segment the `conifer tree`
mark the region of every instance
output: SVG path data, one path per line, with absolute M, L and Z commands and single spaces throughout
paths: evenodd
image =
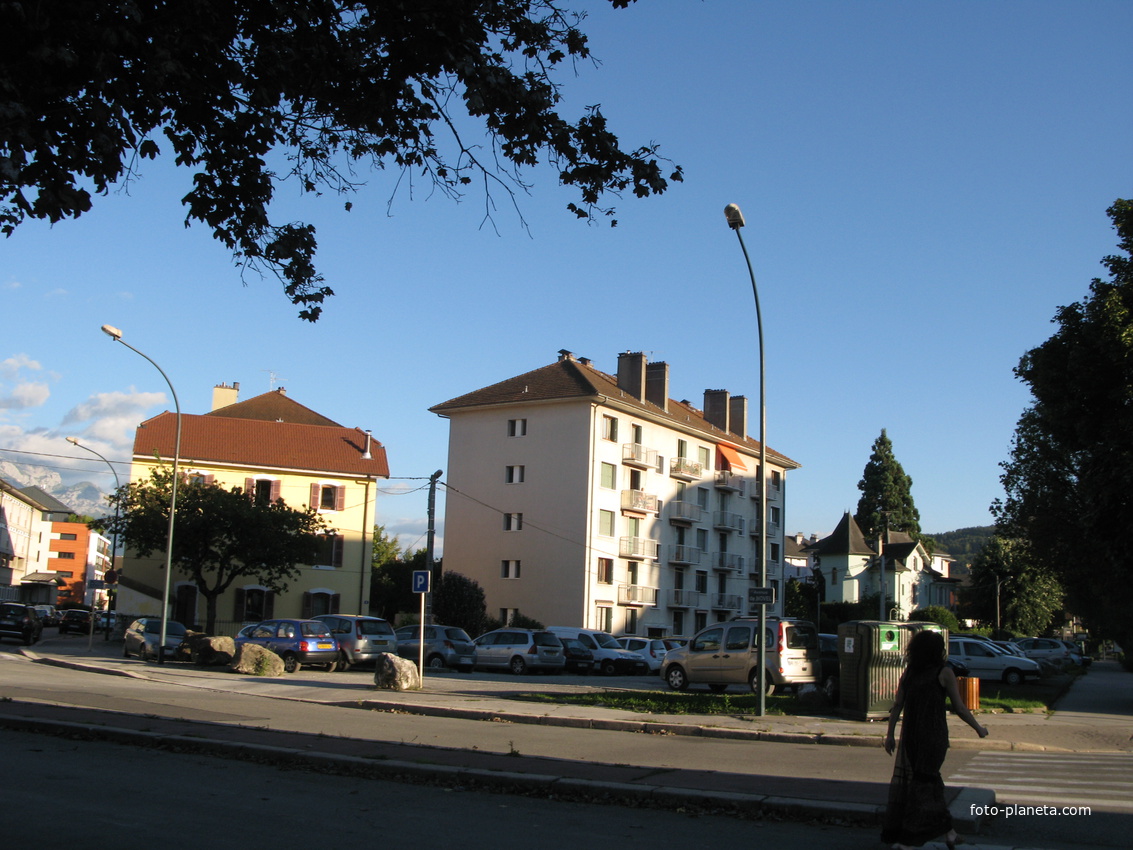
M 931 547 L 931 539 L 921 534 L 919 512 L 915 506 L 911 492 L 912 480 L 904 471 L 894 454 L 892 443 L 883 429 L 873 445 L 871 455 L 857 487 L 862 493 L 853 517 L 869 541 L 884 535 L 885 530 L 903 532 L 925 544 L 927 549 Z

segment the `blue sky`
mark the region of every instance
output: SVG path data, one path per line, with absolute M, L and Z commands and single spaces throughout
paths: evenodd
M 377 172 L 346 214 L 339 198 L 305 198 L 286 185 L 279 193 L 277 217 L 316 224 L 321 270 L 336 293 L 317 325 L 299 321 L 274 280 L 241 275 L 204 228 L 182 226 L 190 173 L 159 160 L 76 222 L 26 224 L 1 244 L 0 459 L 21 468 L 42 462 L 65 478 L 110 487 L 109 471 L 63 441 L 71 434 L 115 460 L 127 460 L 136 423 L 173 405 L 154 367 L 98 331 L 112 323 L 170 375 L 185 413 L 207 412 L 214 383 L 239 381 L 242 399 L 284 385 L 291 397 L 348 426 L 368 427 L 387 448 L 394 478 L 422 478 L 447 464 L 447 426 L 428 406 L 548 363 L 565 347 L 611 373 L 619 351 L 634 350 L 671 364 L 671 395 L 700 404 L 706 387 L 759 397 L 754 311 L 744 258 L 722 211 L 732 201 L 742 207 L 764 315 L 768 378 L 768 443 L 803 464 L 789 479 L 786 530 L 825 535 L 858 500 L 857 483 L 881 428 L 887 429 L 929 533 L 987 523 L 1015 423 L 1029 396 L 1011 372 L 1023 352 L 1049 337 L 1056 307 L 1080 299 L 1117 241 L 1104 210 L 1133 191 L 1132 139 L 1133 4 L 1126 2 L 756 2 L 752 0 L 642 0 L 626 11 L 588 0 L 585 30 L 600 65 L 585 63 L 562 79 L 566 114 L 598 103 L 627 147 L 652 142 L 685 170 L 685 180 L 660 198 L 620 200 L 617 228 L 576 222 L 551 167 L 526 172 L 533 190 L 517 199 L 527 230 L 501 194 L 492 223 L 484 223 L 485 199 L 473 190 L 460 205 Z M 379 501 L 379 520 L 407 546 L 422 546 L 426 504 L 420 480 L 390 481 Z

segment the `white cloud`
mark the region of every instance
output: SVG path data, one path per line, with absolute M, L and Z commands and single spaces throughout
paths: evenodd
M 10 393 L 0 395 L 0 409 L 15 409 L 20 410 L 42 406 L 50 395 L 50 390 L 45 383 L 29 382 L 16 385 Z
M 16 380 L 20 375 L 21 370 L 25 370 L 42 371 L 42 366 L 38 361 L 31 359 L 27 354 L 18 354 L 11 357 L 7 358 L 0 362 L 0 376 L 6 380 Z
M 145 412 L 166 402 L 166 394 L 159 392 L 139 392 L 132 390 L 128 392 L 111 392 L 95 394 L 68 412 L 61 423 L 61 428 L 83 426 L 84 434 L 90 438 L 128 450 L 132 445 L 135 430 Z

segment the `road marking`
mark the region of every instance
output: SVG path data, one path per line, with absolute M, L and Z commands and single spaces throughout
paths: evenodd
M 1133 812 L 1133 754 L 1119 753 L 1080 753 L 1074 754 L 981 752 L 964 766 L 946 777 L 947 784 L 988 788 L 996 792 L 997 803 L 1064 807 L 1071 806 L 1086 806 L 1094 810 Z

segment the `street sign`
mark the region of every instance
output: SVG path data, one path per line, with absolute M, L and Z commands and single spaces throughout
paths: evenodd
M 412 572 L 412 592 L 417 593 L 426 593 L 430 591 L 430 581 L 431 573 L 427 570 L 416 570 Z
M 90 589 L 104 589 L 105 585 L 104 580 L 95 579 L 91 579 L 86 583 Z
M 775 605 L 775 591 L 774 587 L 753 587 L 748 589 L 748 602 L 752 605 Z

